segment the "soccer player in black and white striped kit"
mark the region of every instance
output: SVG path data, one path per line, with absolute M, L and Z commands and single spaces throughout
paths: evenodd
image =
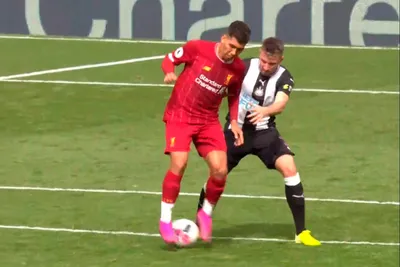
M 238 117 L 238 122 L 244 133 L 244 144 L 236 147 L 234 136 L 230 130 L 229 113 L 225 127 L 225 138 L 228 149 L 228 172 L 232 171 L 245 156 L 250 155 L 258 156 L 268 169 L 275 169 L 280 172 L 284 179 L 286 199 L 293 216 L 296 231 L 295 242 L 310 246 L 317 246 L 321 243 L 312 236 L 310 231 L 305 226 L 305 202 L 301 180 L 294 161 L 294 154 L 277 131 L 275 120 L 276 116 L 284 111 L 294 85 L 294 79 L 288 70 L 280 64 L 284 58 L 284 45 L 281 40 L 272 37 L 264 40 L 261 47 L 259 57 L 245 60 L 247 71 L 241 90 Z M 203 188 L 200 194 L 198 209 L 202 207 L 206 190 Z

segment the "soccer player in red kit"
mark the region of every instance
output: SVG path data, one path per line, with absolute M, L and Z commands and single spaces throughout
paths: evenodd
M 172 210 L 180 192 L 180 185 L 188 160 L 191 142 L 193 142 L 199 155 L 205 159 L 209 168 L 209 177 L 206 184 L 206 194 L 202 209 L 198 211 L 196 219 L 200 230 L 200 237 L 207 242 L 211 241 L 212 227 L 212 214 L 213 207 L 218 201 L 224 189 L 227 176 L 227 167 L 226 144 L 222 127 L 219 121 L 218 111 L 223 98 L 227 96 L 231 119 L 232 131 L 236 139 L 236 145 L 241 145 L 243 141 L 243 133 L 237 123 L 238 105 L 240 89 L 245 75 L 245 66 L 239 56 L 250 39 L 251 31 L 248 25 L 241 21 L 233 21 L 219 42 L 215 42 L 200 40 L 192 40 L 167 55 L 162 63 L 162 69 L 165 75 L 164 83 L 176 83 L 166 107 L 163 119 L 166 126 L 166 143 L 165 154 L 170 155 L 170 166 L 165 175 L 162 186 L 162 192 L 161 215 L 159 227 L 162 238 L 167 243 L 175 243 L 177 239 L 172 227 Z M 183 63 L 185 66 L 178 78 L 174 71 L 176 66 Z

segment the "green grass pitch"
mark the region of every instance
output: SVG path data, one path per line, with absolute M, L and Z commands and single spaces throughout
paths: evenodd
M 164 126 L 161 119 L 171 88 L 151 85 L 141 86 L 135 84 L 161 84 L 163 77 L 159 60 L 27 77 L 22 79 L 43 81 L 43 83 L 1 81 L 2 76 L 66 67 L 161 55 L 175 49 L 178 44 L 152 44 L 0 39 L 0 266 L 58 267 L 169 266 L 259 266 L 266 267 L 297 266 L 318 267 L 399 266 L 399 79 L 398 50 L 323 49 L 290 47 L 286 49 L 284 64 L 294 75 L 297 88 L 375 91 L 362 93 L 293 91 L 287 110 L 277 118 L 278 128 L 295 153 L 306 196 L 316 201 L 307 201 L 307 227 L 322 241 L 367 242 L 363 243 L 325 243 L 321 247 L 311 248 L 284 241 L 294 239 L 292 217 L 284 199 L 250 198 L 254 196 L 284 197 L 283 182 L 278 173 L 266 170 L 256 157 L 248 157 L 230 174 L 226 192 L 230 197 L 222 198 L 215 213 L 213 236 L 225 238 L 215 240 L 212 247 L 206 247 L 200 242 L 193 248 L 168 251 L 159 237 L 152 235 L 158 233 L 161 182 L 168 165 L 168 158 L 164 156 Z M 207 168 L 193 148 L 181 192 L 197 193 L 207 177 Z M 174 217 L 194 219 L 197 198 L 190 195 L 181 195 L 174 210 Z M 22 187 L 106 189 L 102 192 L 26 190 Z M 327 199 L 393 202 L 385 204 L 325 201 Z M 243 56 L 257 56 L 257 49 L 248 49 Z M 224 103 L 220 115 L 223 120 L 228 106 Z M 105 231 L 80 233 L 73 229 Z M 30 230 L 26 227 L 43 227 L 46 231 Z M 394 90 L 397 94 L 380 93 Z M 10 191 L 7 186 L 18 187 Z

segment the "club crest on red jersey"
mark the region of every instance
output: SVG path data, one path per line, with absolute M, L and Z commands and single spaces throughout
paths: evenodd
M 229 83 L 231 79 L 233 76 L 232 74 L 228 74 L 225 80 L 224 85 L 229 85 Z

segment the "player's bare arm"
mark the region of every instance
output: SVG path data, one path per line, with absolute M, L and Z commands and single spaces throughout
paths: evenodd
M 231 87 L 229 90 L 232 92 L 228 95 L 228 101 L 230 116 L 231 130 L 234 136 L 235 140 L 235 141 L 234 145 L 239 146 L 243 145 L 244 141 L 244 137 L 242 129 L 239 125 L 237 121 L 238 117 L 238 111 L 240 94 L 241 86 L 242 83 L 244 78 L 244 75 L 238 79 Z M 244 69 L 243 72 L 244 74 Z
M 278 92 L 275 99 L 274 103 L 269 106 L 264 107 L 256 105 L 255 105 L 248 117 L 249 118 L 251 123 L 256 124 L 262 120 L 265 117 L 271 116 L 279 114 L 283 112 L 289 100 L 289 96 L 286 93 L 282 92 Z
M 235 139 L 235 144 L 236 146 L 240 146 L 243 145 L 244 141 L 243 131 L 242 130 L 239 126 L 236 120 L 232 120 L 234 121 L 231 121 L 231 130 L 234 135 Z
M 239 125 L 237 121 L 238 114 L 237 114 L 239 98 L 239 94 L 235 93 L 234 95 L 228 97 L 229 111 L 230 109 L 231 119 L 231 130 L 235 138 L 235 145 L 238 146 L 242 145 L 244 142 L 244 138 L 242 129 Z

